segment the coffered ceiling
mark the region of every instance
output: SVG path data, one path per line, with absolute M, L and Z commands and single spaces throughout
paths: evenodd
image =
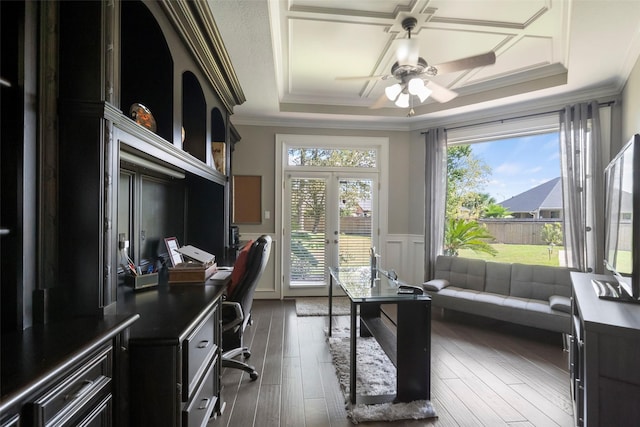
M 244 104 L 236 107 L 232 119 L 236 123 L 355 123 L 377 127 L 403 127 L 443 117 L 511 106 L 538 99 L 541 104 L 562 97 L 608 96 L 620 91 L 640 52 L 640 0 L 297 0 L 208 0 L 247 100 Z M 382 108 L 370 109 L 384 94 L 384 89 L 397 81 L 390 75 L 399 41 L 408 37 L 401 24 L 406 17 L 414 17 L 418 23 L 410 36 L 419 42 L 419 55 L 432 65 L 493 51 L 497 58 L 494 65 L 438 75 L 430 78 L 434 82 L 458 93 L 456 98 L 446 103 L 439 103 L 429 98 L 422 104 L 413 96 L 415 116 L 407 117 L 409 108 L 398 108 L 388 101 Z M 342 80 L 338 78 L 357 76 L 388 76 L 369 80 Z

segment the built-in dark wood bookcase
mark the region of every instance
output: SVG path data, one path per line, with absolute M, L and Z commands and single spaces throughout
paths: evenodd
M 47 342 L 46 333 L 78 318 L 101 319 L 93 331 L 100 336 L 87 338 L 99 353 L 109 341 L 113 354 L 105 357 L 104 370 L 112 379 L 112 403 L 103 407 L 105 424 L 127 425 L 121 397 L 126 391 L 121 350 L 127 346 L 128 328 L 137 317 L 132 313 L 120 313 L 118 301 L 124 289 L 119 253 L 119 233 L 130 241 L 130 255 L 138 265 L 155 262 L 165 256 L 164 237 L 176 236 L 181 244 L 192 244 L 215 254 L 223 263 L 229 240 L 229 157 L 240 137 L 228 121 L 234 107 L 245 100 L 207 2 L 134 0 L 74 1 L 1 2 L 2 152 L 2 213 L 0 226 L 2 230 L 2 336 L 4 353 L 23 354 L 15 347 L 34 334 Z M 3 383 L 1 405 L 11 398 L 11 418 L 0 415 L 0 425 L 20 419 L 20 405 L 48 391 L 36 387 L 19 396 L 13 393 L 21 387 L 19 378 Z M 150 109 L 157 126 L 153 131 L 133 121 L 128 110 L 136 102 Z M 71 348 L 43 348 L 42 361 L 54 350 L 58 361 L 86 350 L 82 339 Z M 217 170 L 212 157 L 213 141 L 227 145 L 225 171 Z M 69 372 L 53 365 L 45 368 L 60 373 L 61 381 Z M 39 367 L 24 376 L 31 381 Z M 203 308 L 213 301 L 202 301 Z M 82 329 L 82 322 L 73 326 Z

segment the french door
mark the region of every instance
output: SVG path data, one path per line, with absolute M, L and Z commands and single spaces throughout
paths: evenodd
M 284 296 L 319 295 L 326 295 L 328 283 L 328 267 L 333 266 L 345 267 L 350 266 L 368 265 L 370 248 L 377 245 L 378 223 L 378 173 L 361 173 L 334 171 L 332 172 L 291 172 L 286 175 L 285 184 L 284 254 Z

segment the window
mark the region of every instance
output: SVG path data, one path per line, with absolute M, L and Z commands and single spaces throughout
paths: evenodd
M 563 206 L 560 161 L 559 135 L 557 131 L 483 141 L 467 144 L 455 143 L 448 146 L 448 162 L 447 215 L 445 235 L 445 253 L 471 258 L 478 258 L 501 262 L 518 262 L 530 264 L 563 265 L 562 230 Z
M 376 168 L 376 150 L 370 149 L 325 148 L 316 148 L 294 147 L 288 149 L 288 166 L 304 166 L 308 167 L 313 166 L 338 167 Z

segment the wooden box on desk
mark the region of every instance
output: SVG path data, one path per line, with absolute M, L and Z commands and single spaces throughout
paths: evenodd
M 209 279 L 217 270 L 217 264 L 215 263 L 209 264 L 181 263 L 174 266 L 176 267 L 169 268 L 169 277 L 168 281 L 171 284 L 202 283 Z

